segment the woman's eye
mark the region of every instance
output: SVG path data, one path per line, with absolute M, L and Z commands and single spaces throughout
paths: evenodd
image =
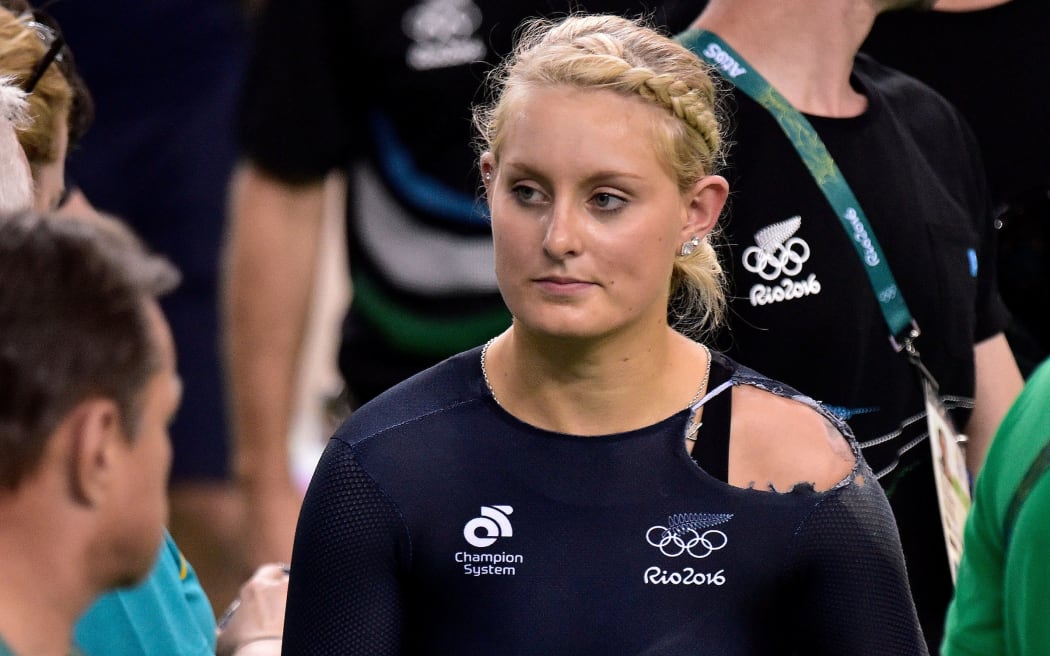
M 520 202 L 528 204 L 534 204 L 542 201 L 542 194 L 536 189 L 532 187 L 523 185 L 518 185 L 512 188 L 512 193 L 517 199 Z
M 592 201 L 597 208 L 603 211 L 613 211 L 621 209 L 625 205 L 627 201 L 620 197 L 610 193 L 599 193 L 594 196 Z

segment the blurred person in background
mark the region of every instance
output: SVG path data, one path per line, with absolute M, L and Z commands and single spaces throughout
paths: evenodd
M 166 484 L 172 454 L 166 428 L 177 408 L 181 391 L 170 332 L 155 298 L 177 284 L 178 272 L 165 261 L 147 254 L 123 232 L 100 221 L 79 221 L 60 216 L 25 212 L 0 218 L 0 389 L 0 551 L 0 653 L 56 655 L 69 654 L 74 621 L 103 591 L 143 581 L 154 565 L 167 517 Z
M 193 570 L 166 530 L 154 567 L 143 584 L 109 593 L 94 603 L 76 625 L 76 642 L 90 654 L 143 655 L 158 653 L 198 656 L 215 653 L 217 636 L 220 654 L 251 644 L 250 653 L 279 653 L 287 577 L 280 566 L 271 564 L 260 567 L 240 589 L 237 617 L 218 633 L 211 605 Z M 0 131 L 0 204 L 6 212 L 53 205 L 62 194 L 63 167 L 66 148 L 73 148 L 90 121 L 91 98 L 78 75 L 71 52 L 56 21 L 44 12 L 24 10 L 17 14 L 0 7 L 0 25 L 10 39 L 0 44 L 0 66 L 9 72 L 8 85 L 0 87 L 4 116 L 18 125 L 17 137 L 9 122 L 5 131 Z M 102 217 L 81 197 L 63 205 L 63 215 L 71 221 L 87 221 L 87 233 L 101 231 L 133 250 L 141 250 L 138 239 L 117 221 Z M 34 157 L 28 161 L 22 146 L 31 147 Z
M 226 190 L 235 159 L 234 116 L 248 46 L 245 10 L 232 0 L 119 0 L 103 4 L 73 1 L 49 3 L 48 10 L 60 24 L 97 108 L 94 125 L 70 154 L 67 179 L 98 210 L 121 217 L 153 248 L 167 255 L 181 271 L 184 283 L 161 301 L 182 360 L 181 374 L 187 383 L 182 406 L 171 429 L 174 454 L 170 487 L 172 534 L 195 567 L 217 613 L 234 598 L 241 583 L 255 568 L 241 555 L 241 510 L 232 480 L 228 447 L 227 416 L 218 345 L 218 257 L 225 218 Z
M 966 524 L 964 546 L 955 595 L 949 608 L 941 653 L 945 656 L 1045 656 L 1050 654 L 1050 599 L 1046 591 L 1050 584 L 1050 566 L 1045 555 L 1050 552 L 1050 452 L 1050 360 L 1037 369 L 1000 426 L 974 488 L 974 501 Z
M 166 531 L 152 570 L 142 584 L 108 593 L 99 598 L 78 621 L 75 631 L 76 643 L 89 654 L 119 654 L 133 656 L 163 653 L 172 656 L 202 656 L 215 653 L 217 636 L 218 654 L 228 654 L 244 648 L 243 654 L 275 654 L 279 652 L 282 620 L 288 581 L 285 569 L 274 565 L 261 566 L 241 589 L 236 604 L 238 614 L 217 631 L 208 599 L 198 582 L 193 570 Z M 33 120 L 29 117 L 25 90 L 14 85 L 12 77 L 0 80 L 0 213 L 21 212 L 35 204 L 34 179 L 15 131 L 16 126 L 23 132 L 33 132 Z M 138 240 L 115 220 L 101 218 L 91 211 L 88 218 L 69 216 L 67 220 L 87 220 L 90 230 L 100 230 L 131 248 L 141 250 Z M 21 320 L 15 305 L 3 319 L 9 330 Z M 4 389 L 13 390 L 15 399 L 23 381 L 16 376 L 4 381 Z M 14 334 L 6 346 L 17 348 L 20 335 Z M 8 282 L 16 289 L 22 280 L 14 275 Z M 30 257 L 31 264 L 37 266 L 42 263 Z M 14 534 L 17 525 L 5 527 Z M 17 266 L 19 260 L 5 263 Z
M 958 111 L 929 87 L 858 52 L 878 14 L 928 2 L 921 0 L 710 0 L 689 32 L 678 36 L 732 84 L 732 137 L 726 172 L 733 192 L 724 236 L 733 249 L 726 263 L 735 288 L 730 296 L 728 328 L 715 343 L 760 371 L 820 400 L 849 423 L 894 508 L 919 617 L 932 653 L 940 643 L 960 536 L 946 535 L 941 525 L 934 441 L 927 439 L 947 415 L 969 439 L 964 457 L 970 473 L 976 474 L 995 430 L 1023 383 L 1003 332 L 1008 317 L 996 287 L 995 229 L 976 142 Z
M 66 200 L 65 165 L 70 144 L 76 144 L 93 120 L 93 105 L 91 97 L 77 71 L 72 52 L 67 46 L 58 27 L 46 13 L 34 11 L 29 4 L 21 0 L 1 0 L 0 5 L 0 74 L 9 78 L 27 95 L 26 121 L 17 129 L 18 138 L 32 171 L 35 184 L 35 208 L 42 210 L 55 209 Z
M 879 17 L 862 48 L 881 62 L 916 77 L 940 92 L 958 108 L 974 131 L 981 150 L 999 228 L 998 270 L 1000 291 L 1012 317 L 1006 333 L 1024 375 L 1050 354 L 1050 315 L 1044 310 L 1050 303 L 1050 120 L 1050 4 L 1044 0 L 938 0 L 929 11 L 890 12 Z M 991 94 L 974 80 L 985 80 L 997 90 Z
M 276 655 L 280 650 L 287 580 L 285 567 L 265 565 L 242 587 L 237 615 L 218 630 L 194 573 L 163 528 L 167 514 L 166 487 L 171 455 L 167 429 L 182 394 L 171 336 L 155 298 L 177 284 L 178 272 L 165 260 L 148 253 L 130 231 L 114 219 L 16 213 L 0 218 L 0 387 L 6 390 L 0 409 L 0 546 L 6 569 L 0 580 L 0 654 L 67 654 L 72 642 L 87 654 L 201 656 L 209 654 Z M 19 169 L 0 133 L 2 178 L 16 178 Z M 3 205 L 17 203 L 4 186 Z
M 640 0 L 403 0 L 379 3 L 356 0 L 267 0 L 255 28 L 254 53 L 247 80 L 239 128 L 242 163 L 233 181 L 229 239 L 226 247 L 225 330 L 236 438 L 236 465 L 247 497 L 249 543 L 255 562 L 288 558 L 302 495 L 289 470 L 288 436 L 304 326 L 310 306 L 324 199 L 324 180 L 333 170 L 347 174 L 346 220 L 352 299 L 343 327 L 339 363 L 352 409 L 427 366 L 497 335 L 511 320 L 496 288 L 488 214 L 479 199 L 476 158 L 471 146 L 470 110 L 485 72 L 510 50 L 512 33 L 525 17 L 581 9 L 622 14 L 654 13 L 657 25 L 684 28 L 696 10 L 687 6 L 674 15 L 659 2 Z

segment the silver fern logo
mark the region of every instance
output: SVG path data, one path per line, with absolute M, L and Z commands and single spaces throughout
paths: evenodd
M 768 226 L 755 233 L 754 237 L 757 245 L 747 248 L 743 255 L 743 265 L 747 270 L 757 274 L 766 280 L 773 281 L 783 275 L 796 275 L 801 272 L 803 264 L 809 259 L 810 251 L 808 244 L 803 240 L 793 236 L 801 226 L 801 216 L 796 216 L 782 222 Z
M 402 30 L 413 42 L 405 55 L 409 66 L 415 70 L 427 70 L 461 65 L 484 59 L 486 52 L 485 44 L 477 34 L 482 22 L 481 9 L 472 0 L 424 0 L 408 10 L 402 18 Z
M 813 272 L 806 278 L 798 278 L 811 254 L 810 247 L 805 240 L 795 235 L 802 226 L 801 216 L 794 216 L 789 219 L 767 226 L 754 234 L 756 244 L 744 250 L 741 260 L 744 269 L 757 275 L 765 281 L 752 285 L 748 296 L 751 306 L 756 307 L 789 301 L 821 293 L 822 285 Z
M 724 524 L 733 518 L 733 514 L 697 513 L 672 514 L 668 519 L 667 526 L 657 525 L 650 528 L 645 535 L 647 543 L 659 549 L 663 555 L 672 558 L 686 554 L 696 559 L 706 558 L 714 552 L 724 548 L 728 542 L 728 537 L 724 532 L 713 527 Z

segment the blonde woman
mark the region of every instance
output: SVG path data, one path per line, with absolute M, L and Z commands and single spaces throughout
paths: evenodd
M 491 213 L 498 284 L 515 321 L 506 332 L 415 377 L 361 408 L 332 439 L 306 495 L 294 547 L 285 636 L 287 653 L 394 654 L 925 654 L 908 588 L 898 538 L 887 502 L 844 425 L 813 401 L 712 351 L 695 339 L 721 318 L 722 274 L 710 239 L 729 190 L 717 173 L 722 143 L 714 88 L 705 67 L 689 52 L 641 24 L 611 16 L 576 16 L 555 24 L 528 25 L 514 54 L 494 76 L 494 101 L 476 112 L 481 144 L 480 170 Z

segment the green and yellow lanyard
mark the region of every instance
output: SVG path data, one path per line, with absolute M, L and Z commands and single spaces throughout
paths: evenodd
M 904 352 L 925 380 L 936 390 L 936 380 L 922 362 L 914 342 L 920 334 L 919 326 L 912 316 L 891 271 L 878 241 L 862 208 L 831 155 L 811 123 L 737 53 L 714 33 L 702 30 L 690 30 L 678 36 L 677 40 L 718 71 L 723 77 L 766 109 L 777 122 L 796 150 L 849 236 L 873 290 L 889 332 L 889 340 L 895 352 Z

